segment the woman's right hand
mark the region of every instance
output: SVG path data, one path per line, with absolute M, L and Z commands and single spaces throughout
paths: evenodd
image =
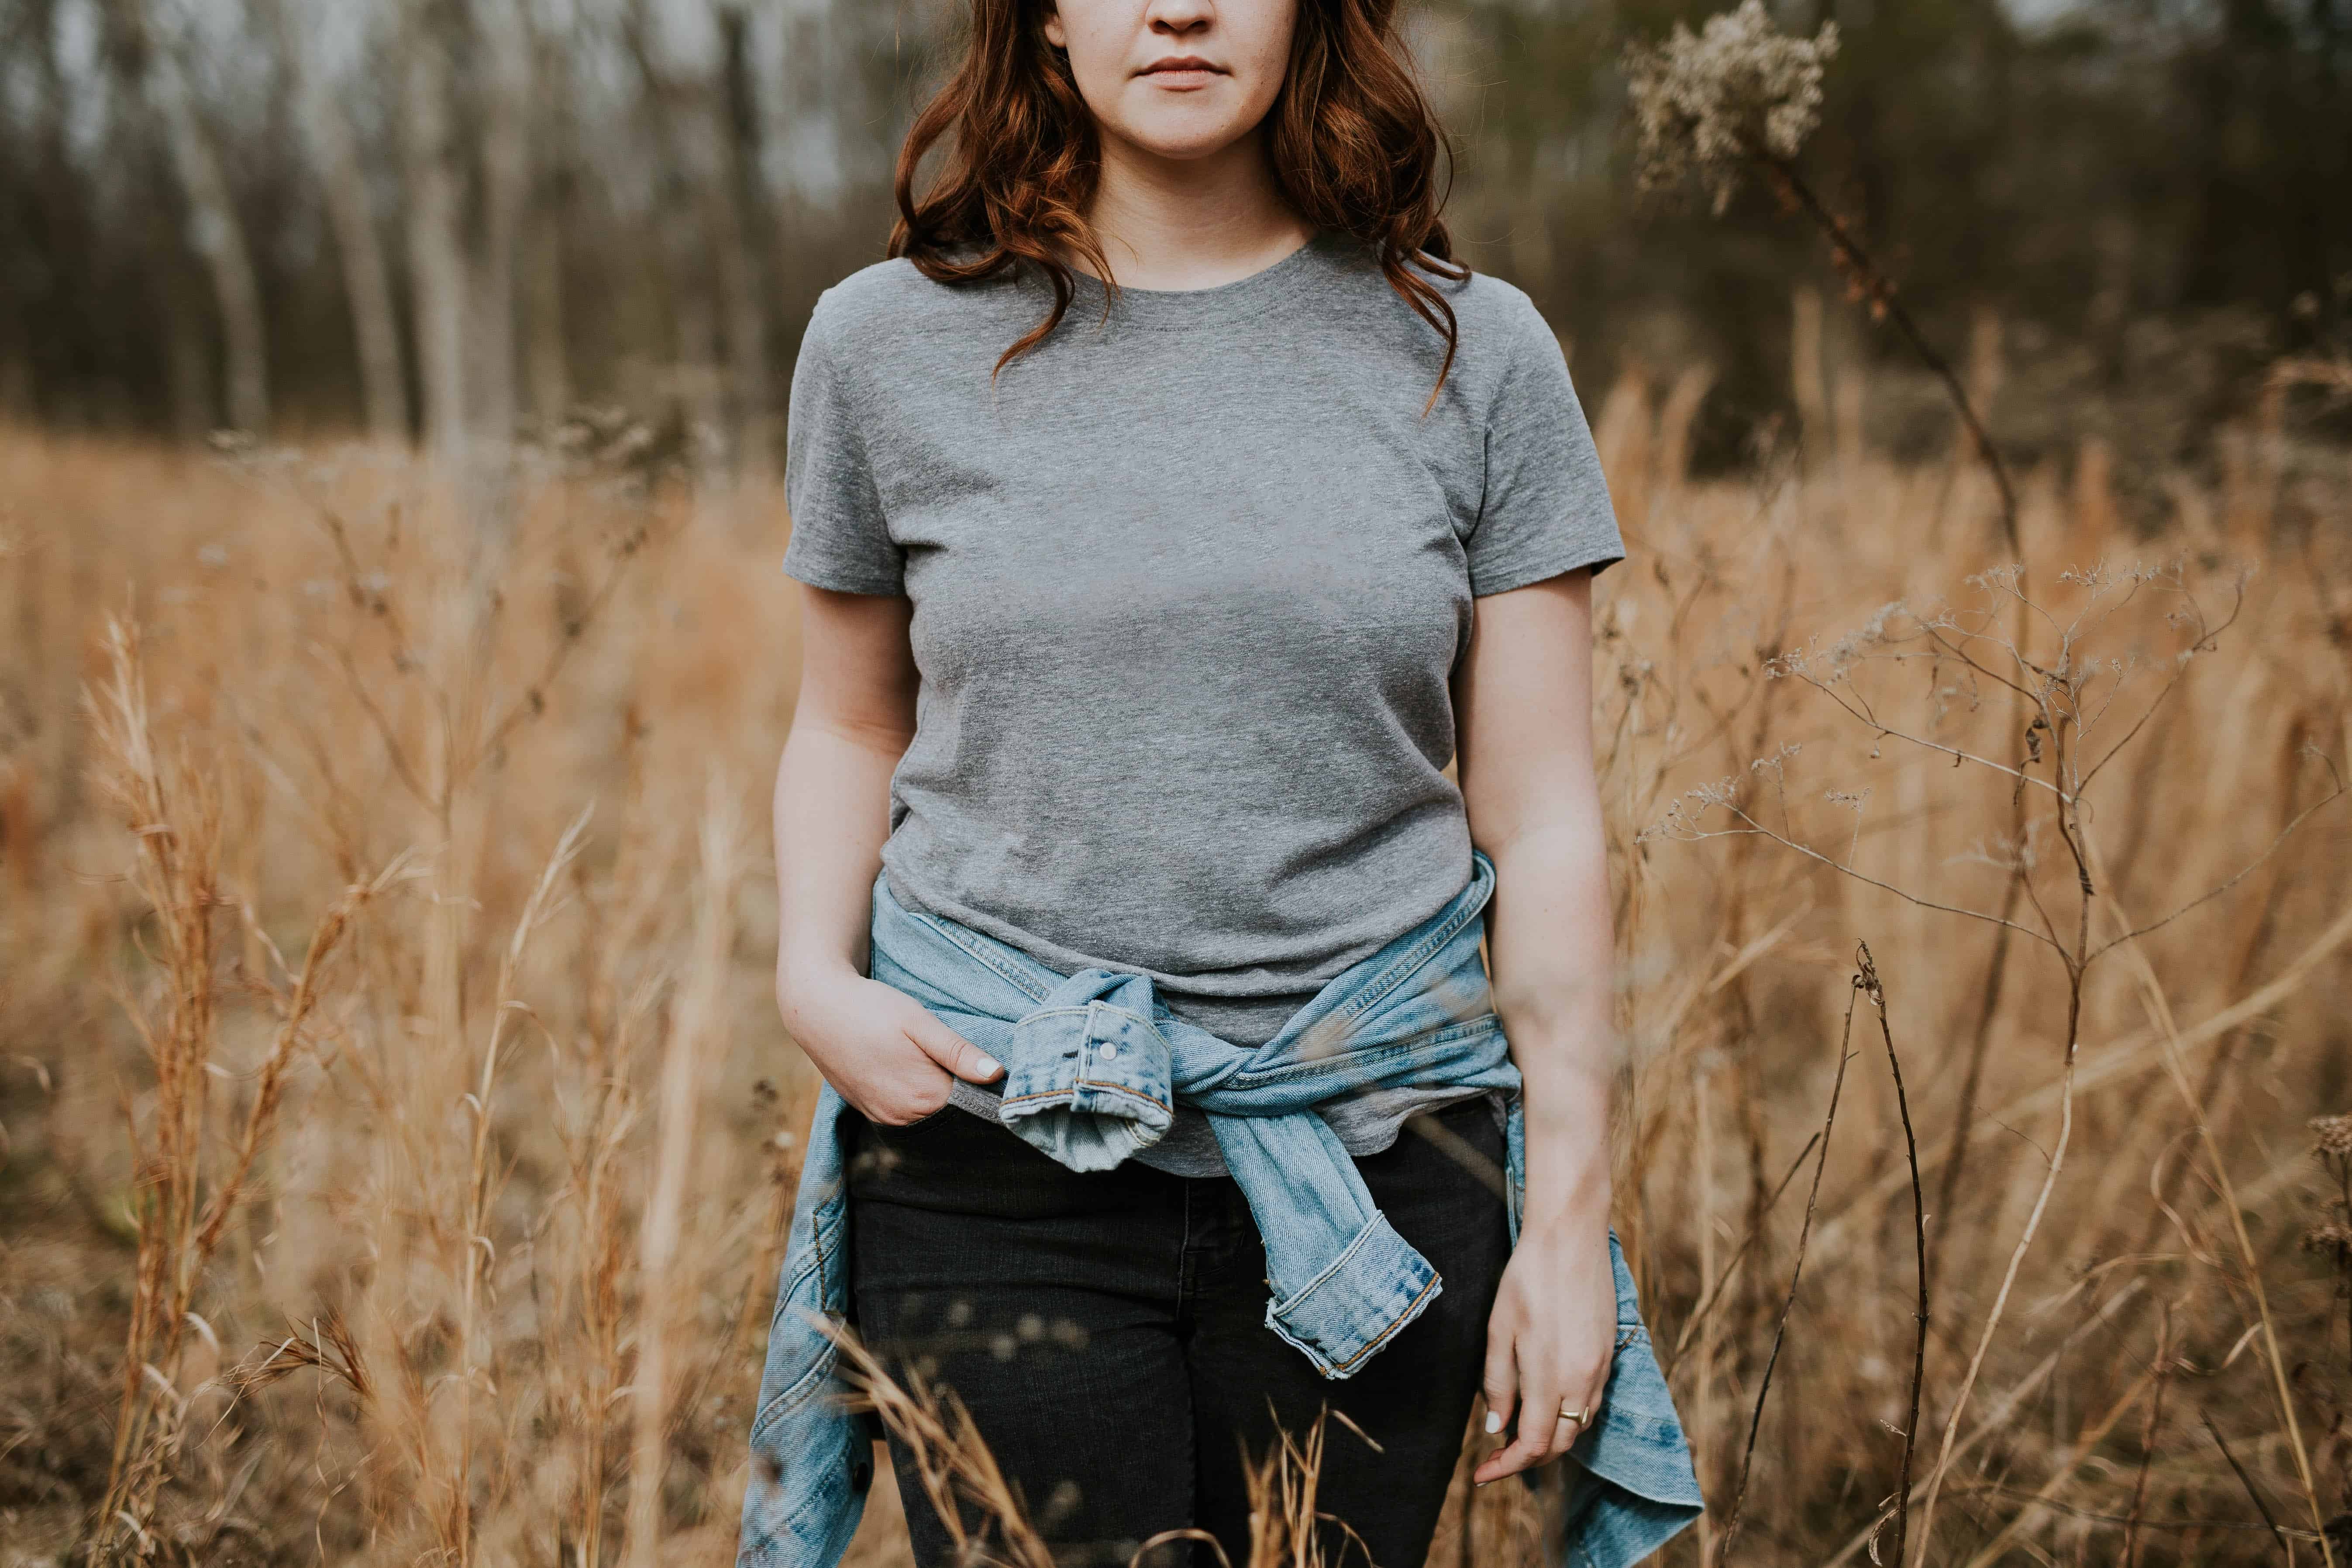
M 895 988 L 853 973 L 810 985 L 778 985 L 778 1002 L 788 1029 L 837 1093 L 871 1121 L 894 1126 L 908 1124 L 938 1110 L 947 1103 L 953 1078 L 986 1084 L 1003 1076 L 1003 1067 L 943 1024 L 919 1004 Z

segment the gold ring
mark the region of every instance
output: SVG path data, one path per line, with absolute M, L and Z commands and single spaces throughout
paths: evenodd
M 1589 1424 L 1590 1413 L 1583 1410 L 1572 1410 L 1563 1405 L 1556 1419 L 1574 1421 L 1580 1425 Z

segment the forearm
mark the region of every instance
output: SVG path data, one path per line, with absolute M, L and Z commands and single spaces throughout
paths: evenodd
M 871 891 L 888 830 L 889 779 L 908 740 L 903 734 L 859 731 L 796 718 L 782 751 L 772 801 L 779 897 L 778 998 L 790 1024 L 801 998 L 830 981 L 866 973 Z
M 1608 1128 L 1617 1064 L 1612 1005 L 1613 945 L 1605 851 L 1596 799 L 1555 812 L 1507 842 L 1487 848 L 1497 870 L 1497 887 L 1489 913 L 1488 950 L 1496 1008 L 1523 1078 L 1527 1146 L 1526 1226 L 1538 1228 L 1558 1222 L 1605 1227 L 1611 1197 Z

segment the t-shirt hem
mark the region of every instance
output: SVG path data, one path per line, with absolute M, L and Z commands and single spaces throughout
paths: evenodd
M 1470 589 L 1474 597 L 1486 596 L 1520 587 L 1581 568 L 1589 568 L 1595 575 L 1625 558 L 1622 549 L 1596 552 L 1585 552 L 1568 555 L 1538 557 L 1521 563 L 1469 573 Z
M 781 564 L 784 574 L 806 584 L 825 590 L 878 596 L 903 596 L 903 580 L 882 576 L 870 575 L 793 559 L 787 554 Z

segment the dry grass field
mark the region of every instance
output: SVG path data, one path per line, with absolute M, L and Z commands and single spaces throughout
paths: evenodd
M 622 458 L 542 460 L 476 530 L 407 462 L 357 449 L 205 454 L 0 431 L 0 1568 L 126 1555 L 199 1564 L 719 1564 L 730 1559 L 782 1222 L 815 1079 L 775 1018 L 765 801 L 795 681 L 794 606 L 772 491 L 705 489 Z M 2352 470 L 2250 421 L 2210 471 L 2116 478 L 2095 447 L 2022 473 L 2023 574 L 2008 574 L 1987 481 L 1968 467 L 1900 467 L 1830 433 L 1733 482 L 1683 479 L 1691 389 L 1622 383 L 1591 403 L 1633 555 L 1601 580 L 1598 713 L 1616 857 L 1628 1065 L 1618 1133 L 1620 1224 L 1714 1509 L 1664 1556 L 1673 1564 L 2352 1563 L 2352 1397 L 2350 1215 L 2352 1067 Z M 1540 1498 L 1510 1484 L 1451 1511 L 1433 1562 L 1490 1568 L 1536 1562 Z M 855 1553 L 866 1568 L 905 1561 L 887 1480 Z

